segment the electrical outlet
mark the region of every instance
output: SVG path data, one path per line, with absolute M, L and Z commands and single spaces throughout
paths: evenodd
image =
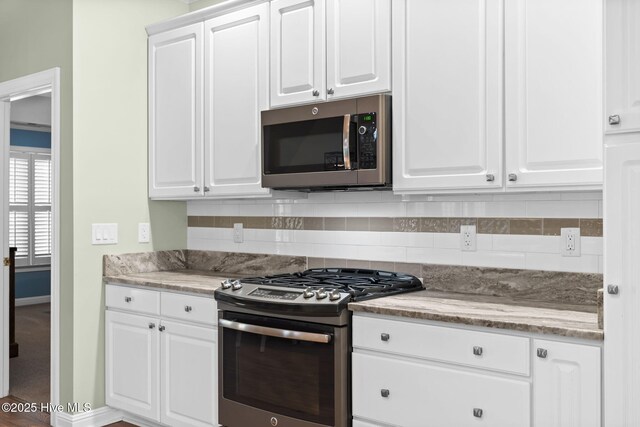
M 138 226 L 138 242 L 141 243 L 149 243 L 150 241 L 150 224 L 148 223 L 139 223 Z
M 235 243 L 242 243 L 243 241 L 243 223 L 234 223 L 233 232 L 233 238 Z
M 571 257 L 577 257 L 581 255 L 580 234 L 580 228 L 561 228 L 561 246 L 560 251 L 562 256 Z
M 463 251 L 476 251 L 477 247 L 476 225 L 463 225 L 460 227 L 461 249 Z

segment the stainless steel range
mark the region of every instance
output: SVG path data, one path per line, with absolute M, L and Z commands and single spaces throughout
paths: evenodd
M 416 277 L 400 273 L 360 269 L 326 268 L 309 270 L 299 273 L 224 281 L 215 294 L 219 310 L 219 423 L 226 427 L 329 427 L 351 427 L 350 394 L 350 351 L 351 347 L 350 314 L 346 305 L 352 301 L 359 301 L 423 289 L 422 284 Z

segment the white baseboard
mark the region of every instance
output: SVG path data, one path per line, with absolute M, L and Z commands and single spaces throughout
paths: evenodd
M 106 406 L 97 409 L 75 414 L 71 414 L 64 412 L 57 413 L 55 416 L 55 422 L 52 424 L 58 427 L 99 427 L 114 423 L 123 420 L 124 414 L 120 411 Z
M 23 306 L 40 304 L 45 303 L 50 303 L 51 301 L 51 296 L 49 295 L 44 295 L 46 296 L 41 296 L 21 298 L 17 298 L 15 301 L 15 306 Z
M 52 424 L 56 427 L 99 427 L 118 422 L 123 421 L 142 427 L 163 427 L 163 425 L 154 422 L 107 406 L 77 414 L 70 414 L 65 412 L 55 413 L 55 421 L 52 416 Z

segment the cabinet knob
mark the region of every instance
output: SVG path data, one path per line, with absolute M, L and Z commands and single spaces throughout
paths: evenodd
M 511 182 L 514 182 L 518 180 L 517 174 L 513 173 L 510 173 L 508 176 L 508 180 Z
M 480 408 L 473 408 L 473 416 L 477 418 L 481 418 L 483 415 L 483 410 Z
M 537 356 L 540 358 L 546 358 L 548 353 L 547 349 L 539 348 L 537 350 Z
M 187 304 L 184 308 L 185 312 L 190 312 L 192 311 L 192 307 L 188 305 Z
M 619 125 L 621 122 L 620 116 L 618 115 L 610 115 L 608 118 L 609 125 Z
M 157 329 L 162 332 L 163 331 L 165 330 L 165 326 L 161 326 Z
M 486 180 L 487 182 L 491 182 L 495 181 L 495 175 L 493 174 L 487 174 L 486 176 Z
M 204 190 L 205 193 L 210 191 L 210 188 L 206 186 L 205 185 Z
M 125 297 L 125 302 L 128 303 L 130 303 L 132 301 L 132 297 L 128 296 Z
M 329 95 L 333 95 L 334 94 L 334 90 L 333 88 L 329 88 L 327 91 L 328 96 Z
M 608 285 L 607 287 L 607 291 L 609 294 L 616 295 L 619 293 L 619 289 L 618 285 Z
M 390 337 L 391 336 L 387 333 L 381 333 L 381 337 L 380 335 L 381 340 L 387 342 L 385 341 L 389 341 Z
M 314 97 L 318 97 L 320 94 L 318 90 L 313 90 L 312 94 Z
M 380 392 L 382 397 L 386 398 L 389 397 L 390 391 L 387 389 L 381 389 Z
M 196 186 L 194 186 L 194 192 L 200 192 L 200 188 Z
M 148 324 L 149 329 L 154 329 L 156 325 L 154 324 L 156 323 L 149 323 L 149 326 Z
M 477 356 L 481 356 L 483 353 L 483 348 L 479 346 L 474 346 L 473 349 L 473 354 Z

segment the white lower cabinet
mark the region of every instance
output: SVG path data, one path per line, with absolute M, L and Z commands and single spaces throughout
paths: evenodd
M 173 427 L 198 427 L 217 426 L 217 330 L 214 326 L 216 311 L 215 301 L 210 298 L 146 290 L 142 291 L 146 299 L 155 296 L 161 303 L 156 306 L 154 313 L 142 315 L 133 308 L 121 308 L 120 300 L 131 303 L 141 299 L 139 289 L 123 286 L 107 285 L 107 308 L 105 316 L 106 378 L 106 402 L 108 406 Z M 188 321 L 173 320 L 172 318 L 183 319 Z
M 534 355 L 533 361 L 534 405 L 534 427 L 596 427 L 601 425 L 601 348 L 543 340 L 533 340 Z
M 355 314 L 353 320 L 352 391 L 354 427 L 392 426 L 397 427 L 457 427 L 476 426 L 597 427 L 601 425 L 601 345 L 596 342 L 592 345 L 538 339 L 522 334 L 488 332 L 424 321 L 406 320 Z

